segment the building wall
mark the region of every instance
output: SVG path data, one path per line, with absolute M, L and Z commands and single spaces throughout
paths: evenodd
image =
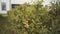
M 0 1 L 0 12 L 1 10 L 1 0 Z
M 0 0 L 0 10 L 0 14 L 7 14 L 7 11 L 11 9 L 11 4 L 10 0 Z M 2 10 L 2 4 L 1 3 L 4 2 L 6 3 L 6 10 Z

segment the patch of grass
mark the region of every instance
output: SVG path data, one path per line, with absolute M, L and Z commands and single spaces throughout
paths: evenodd
M 7 26 L 8 22 L 7 17 L 5 17 L 1 15 L 0 16 L 0 34 L 4 34 L 7 29 Z

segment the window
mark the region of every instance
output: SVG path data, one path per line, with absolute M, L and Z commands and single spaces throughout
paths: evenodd
M 21 5 L 17 4 L 12 4 L 12 8 L 14 8 Z
M 6 10 L 6 3 L 4 2 L 1 3 L 2 7 L 2 10 Z

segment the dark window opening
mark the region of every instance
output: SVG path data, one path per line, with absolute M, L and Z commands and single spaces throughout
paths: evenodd
M 14 8 L 21 5 L 17 4 L 12 4 L 12 8 Z
M 4 2 L 1 3 L 2 7 L 2 10 L 6 10 L 6 3 Z

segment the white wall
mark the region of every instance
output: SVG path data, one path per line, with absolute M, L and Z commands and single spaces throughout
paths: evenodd
M 32 0 L 15 0 L 11 0 L 11 4 L 25 4 L 23 3 L 27 2 L 31 3 Z M 33 1 L 37 1 L 35 0 L 33 0 Z
M 32 0 L 11 0 L 11 4 L 22 4 L 26 2 L 27 2 L 31 3 L 32 1 Z M 45 5 L 49 5 L 51 0 L 44 0 L 43 4 Z M 38 0 L 34 0 L 33 1 L 37 1 Z M 52 1 L 53 1 L 54 0 L 52 0 Z
M 21 4 L 25 2 L 27 0 L 22 1 L 24 0 L 11 0 L 11 4 Z
M 7 11 L 11 9 L 11 5 L 10 0 L 0 0 L 0 14 L 7 14 Z M 2 11 L 1 8 L 1 2 L 6 2 L 6 11 Z
M 1 10 L 1 0 L 0 1 L 0 12 Z

